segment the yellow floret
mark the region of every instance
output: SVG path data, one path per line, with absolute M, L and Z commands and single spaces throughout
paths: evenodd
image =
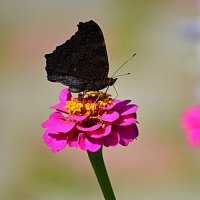
M 65 108 L 68 108 L 68 112 L 71 114 L 75 114 L 77 112 L 81 112 L 81 110 L 83 107 L 83 103 L 78 102 L 76 99 L 72 98 L 71 101 L 67 101 L 66 104 Z
M 109 98 L 109 94 L 107 97 L 108 98 L 93 100 L 96 102 L 87 102 L 88 98 L 91 101 L 90 97 L 86 98 L 85 101 L 86 101 L 85 104 L 83 99 L 83 102 L 77 99 L 72 97 L 71 100 L 66 102 L 66 104 L 65 108 L 69 109 L 68 110 L 69 115 L 70 114 L 93 115 L 96 113 L 96 106 L 103 107 L 104 107 L 108 104 L 112 104 L 113 103 L 113 99 Z M 88 96 L 90 95 L 99 94 L 99 92 L 87 92 Z
M 113 103 L 113 99 L 109 98 L 104 99 L 103 101 L 99 100 L 101 101 L 98 101 L 100 107 L 104 107 L 108 104 L 112 104 Z

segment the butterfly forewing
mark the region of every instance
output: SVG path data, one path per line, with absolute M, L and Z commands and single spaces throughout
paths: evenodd
M 107 78 L 109 67 L 107 53 L 105 44 L 103 34 L 99 26 L 93 21 L 83 23 L 79 23 L 78 27 L 78 31 L 68 40 L 64 44 L 57 46 L 53 53 L 45 55 L 46 59 L 46 68 L 48 80 L 55 82 L 60 82 L 73 88 L 76 88 L 81 91 L 88 90 L 90 84 L 90 90 L 97 90 L 102 89 L 102 84 Z

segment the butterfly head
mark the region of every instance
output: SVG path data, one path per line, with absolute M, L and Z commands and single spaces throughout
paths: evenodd
M 114 85 L 117 79 L 118 78 L 107 78 L 107 85 L 110 86 Z
M 89 88 L 88 87 L 88 91 L 95 91 L 103 89 L 110 86 L 114 85 L 115 81 L 116 83 L 117 78 L 109 78 L 107 77 L 104 81 L 98 82 L 97 81 L 95 87 L 93 83 L 91 86 L 93 87 Z

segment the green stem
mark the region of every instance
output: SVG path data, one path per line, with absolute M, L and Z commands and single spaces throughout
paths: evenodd
M 100 186 L 105 199 L 106 200 L 116 200 L 109 178 L 104 162 L 102 152 L 102 147 L 99 151 L 95 152 L 89 152 L 88 150 L 88 155 L 94 171 L 98 180 Z

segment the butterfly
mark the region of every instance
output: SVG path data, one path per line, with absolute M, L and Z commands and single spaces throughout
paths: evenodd
M 69 87 L 70 92 L 76 92 L 97 91 L 113 85 L 116 82 L 117 78 L 108 78 L 109 66 L 107 52 L 103 34 L 100 28 L 94 21 L 91 20 L 85 23 L 81 22 L 78 25 L 78 30 L 71 38 L 61 45 L 56 47 L 56 49 L 51 53 L 45 55 L 46 63 L 47 79 L 52 82 L 59 82 Z

